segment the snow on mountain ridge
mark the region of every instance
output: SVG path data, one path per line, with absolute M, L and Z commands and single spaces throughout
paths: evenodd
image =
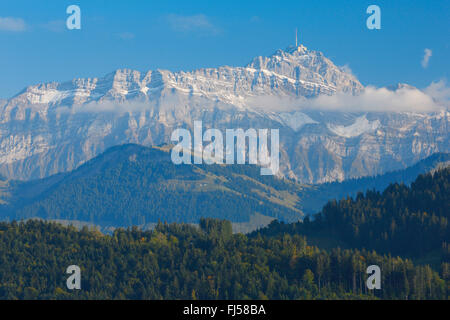
M 332 94 L 338 91 L 356 93 L 360 92 L 363 88 L 359 81 L 350 74 L 344 72 L 319 52 L 311 51 L 302 46 L 298 51 L 289 48 L 285 50 L 279 50 L 269 57 L 256 57 L 246 67 L 233 67 L 205 68 L 187 72 L 183 71 L 175 72 L 164 70 L 159 70 L 144 72 L 128 69 L 119 69 L 100 78 L 80 78 L 62 83 L 55 82 L 30 86 L 21 93 L 10 99 L 10 103 L 25 104 L 38 104 L 61 105 L 81 104 L 101 100 L 115 100 L 122 101 L 137 98 L 146 100 L 151 98 L 147 94 L 157 88 L 161 87 L 223 100 L 228 103 L 236 102 L 240 96 L 263 95 L 279 95 L 312 97 L 322 94 Z
M 348 73 L 336 66 L 319 51 L 311 51 L 302 45 L 298 47 L 289 47 L 285 50 L 277 50 L 274 54 L 269 57 L 256 57 L 246 66 L 258 69 L 266 69 L 274 72 L 278 74 L 284 75 L 296 80 L 312 81 L 335 88 L 327 94 L 339 91 L 357 94 L 363 90 L 363 86 L 352 74 Z
M 73 169 L 112 146 L 127 143 L 150 145 L 169 143 L 172 131 L 177 128 L 191 128 L 194 121 L 203 121 L 205 127 L 223 130 L 230 128 L 280 128 L 280 171 L 282 175 L 310 183 L 331 181 L 376 174 L 405 167 L 436 152 L 449 152 L 449 112 L 430 114 L 326 111 L 296 108 L 297 102 L 317 97 L 322 98 L 341 92 L 357 96 L 364 88 L 352 74 L 336 66 L 322 54 L 300 46 L 277 51 L 269 57 L 256 57 L 245 67 L 223 67 L 174 72 L 159 70 L 144 72 L 127 69 L 119 69 L 100 78 L 83 78 L 61 83 L 55 82 L 30 86 L 4 103 L 0 103 L 0 174 L 13 179 L 31 179 Z
M 316 124 L 320 123 L 314 120 L 306 114 L 301 112 L 296 111 L 298 112 L 289 113 L 285 112 L 279 114 L 279 116 L 284 123 L 295 131 L 297 131 L 303 127 L 304 125 L 311 124 Z
M 372 121 L 372 122 L 367 119 L 365 115 L 356 119 L 354 123 L 348 126 L 339 125 L 327 124 L 328 129 L 334 133 L 340 136 L 347 138 L 351 138 L 359 136 L 364 133 L 369 132 L 375 131 L 380 125 L 380 121 L 378 120 Z

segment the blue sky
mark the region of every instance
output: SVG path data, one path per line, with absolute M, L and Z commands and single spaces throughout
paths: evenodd
M 37 1 L 9 0 L 0 2 L 0 98 L 10 97 L 28 85 L 51 81 L 65 81 L 77 77 L 99 77 L 119 68 L 130 68 L 145 71 L 151 69 L 190 70 L 202 67 L 214 67 L 222 65 L 241 66 L 249 62 L 254 56 L 268 55 L 295 42 L 295 27 L 299 28 L 301 42 L 309 48 L 321 51 L 338 65 L 348 65 L 364 85 L 383 86 L 403 82 L 422 88 L 428 86 L 431 82 L 449 78 L 450 64 L 450 0 L 388 0 L 282 1 L 249 0 L 203 1 L 82 0 L 78 1 L 53 0 Z M 66 8 L 73 3 L 81 7 L 82 29 L 69 31 L 65 28 Z M 381 7 L 381 30 L 367 30 L 366 25 L 366 9 L 371 3 Z M 422 64 L 425 49 L 432 50 L 426 69 Z

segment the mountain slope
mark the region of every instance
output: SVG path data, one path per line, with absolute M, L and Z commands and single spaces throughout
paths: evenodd
M 72 170 L 115 145 L 134 143 L 148 146 L 169 143 L 172 130 L 180 128 L 192 129 L 193 121 L 202 120 L 205 127 L 223 130 L 239 128 L 271 128 L 280 130 L 280 171 L 283 176 L 296 179 L 302 183 L 322 183 L 374 175 L 406 167 L 437 152 L 450 152 L 449 125 L 450 113 L 445 111 L 430 114 L 363 112 L 323 112 L 289 107 L 289 101 L 300 98 L 305 99 L 342 92 L 356 95 L 365 89 L 356 78 L 335 65 L 321 53 L 301 47 L 276 51 L 272 56 L 255 58 L 245 67 L 218 67 L 187 72 L 118 70 L 101 78 L 79 79 L 63 83 L 34 84 L 0 106 L 0 174 L 13 179 L 30 180 Z
M 416 163 L 412 166 L 402 170 L 398 170 L 375 176 L 356 179 L 350 179 L 340 182 L 326 183 L 313 186 L 308 189 L 304 189 L 299 196 L 302 200 L 302 209 L 305 214 L 313 214 L 319 212 L 328 201 L 332 199 L 342 199 L 348 197 L 355 197 L 358 193 L 370 190 L 382 191 L 393 183 L 403 183 L 408 185 L 415 181 L 418 176 L 450 165 L 450 153 L 436 153 L 429 157 Z
M 338 92 L 345 92 L 358 93 L 364 88 L 355 77 L 336 66 L 320 52 L 310 50 L 303 46 L 298 48 L 290 47 L 285 50 L 279 50 L 269 57 L 256 57 L 245 67 L 225 67 L 201 69 L 190 72 L 172 72 L 165 70 L 159 70 L 144 72 L 127 69 L 117 70 L 101 78 L 77 79 L 63 83 L 49 83 L 30 86 L 8 101 L 5 111 L 7 116 L 12 108 L 22 105 L 47 105 L 51 107 L 87 104 L 92 102 L 111 101 L 119 102 L 136 99 L 141 102 L 161 99 L 168 93 L 173 92 L 206 98 L 243 107 L 243 104 L 238 102 L 243 98 L 260 95 L 311 96 L 316 96 L 322 93 L 331 94 Z
M 329 200 L 353 196 L 362 191 L 374 189 L 383 190 L 390 183 L 401 182 L 410 183 L 420 174 L 448 164 L 450 154 L 436 154 L 405 170 L 388 173 L 380 176 L 320 185 L 300 185 L 292 181 L 268 176 L 261 176 L 257 167 L 246 165 L 227 165 L 223 166 L 195 165 L 176 166 L 170 161 L 169 146 L 148 148 L 136 145 L 124 145 L 111 148 L 72 172 L 54 175 L 47 178 L 25 182 L 6 180 L 0 180 L 0 217 L 9 220 L 36 217 L 80 224 L 95 224 L 104 227 L 112 227 L 138 225 L 145 227 L 150 227 L 159 220 L 171 222 L 197 223 L 200 217 L 226 218 L 233 222 L 234 231 L 245 233 L 268 224 L 274 219 L 285 221 L 295 221 L 302 218 L 304 214 L 312 214 L 320 211 Z
M 255 221 L 255 217 L 261 218 L 266 224 L 275 218 L 285 221 L 297 221 L 304 215 L 300 209 L 297 193 L 303 187 L 290 181 L 269 176 L 260 176 L 259 167 L 247 165 L 221 166 L 217 165 L 174 165 L 171 161 L 169 147 L 156 147 L 148 148 L 136 145 L 124 145 L 111 148 L 104 153 L 71 172 L 57 175 L 41 180 L 26 182 L 11 182 L 13 186 L 8 204 L 0 207 L 2 218 L 14 219 L 41 218 L 55 220 L 66 220 L 86 222 L 106 227 L 125 227 L 135 225 L 150 227 L 159 220 L 171 222 L 198 223 L 200 217 L 226 218 L 235 223 L 246 223 L 253 222 L 257 226 L 260 221 Z
M 275 222 L 258 232 L 266 235 L 285 234 L 285 233 L 298 234 L 314 237 L 319 242 L 334 246 L 340 246 L 372 250 L 382 253 L 425 259 L 433 258 L 435 266 L 439 266 L 441 262 L 450 262 L 450 253 L 448 244 L 450 240 L 450 227 L 449 223 L 450 213 L 450 166 L 420 176 L 409 186 L 402 184 L 390 184 L 383 192 L 371 191 L 360 193 L 354 198 L 343 199 L 339 201 L 332 200 L 312 219 L 307 218 L 302 222 L 291 224 L 280 224 Z

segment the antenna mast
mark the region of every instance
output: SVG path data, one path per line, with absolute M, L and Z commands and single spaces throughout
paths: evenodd
M 296 47 L 298 47 L 298 30 L 296 27 Z

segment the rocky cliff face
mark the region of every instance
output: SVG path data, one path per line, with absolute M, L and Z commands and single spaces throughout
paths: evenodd
M 342 92 L 357 95 L 365 89 L 353 75 L 336 66 L 321 53 L 301 47 L 277 51 L 271 57 L 256 57 L 245 67 L 223 67 L 197 70 L 190 72 L 173 72 L 159 70 L 143 73 L 131 70 L 118 70 L 102 78 L 78 79 L 64 83 L 50 83 L 31 86 L 7 101 L 0 101 L 0 174 L 13 179 L 31 179 L 73 169 L 111 146 L 126 143 L 149 145 L 167 143 L 173 130 L 179 127 L 191 128 L 194 120 L 202 120 L 205 127 L 225 128 L 280 128 L 280 168 L 282 174 L 309 183 L 323 182 L 376 174 L 405 167 L 438 151 L 449 152 L 449 111 L 430 114 L 404 113 L 353 113 L 295 109 L 283 110 L 279 104 L 282 99 L 310 98 Z M 265 101 L 265 109 L 257 108 L 260 101 Z M 275 97 L 275 102 L 271 106 L 271 97 Z

